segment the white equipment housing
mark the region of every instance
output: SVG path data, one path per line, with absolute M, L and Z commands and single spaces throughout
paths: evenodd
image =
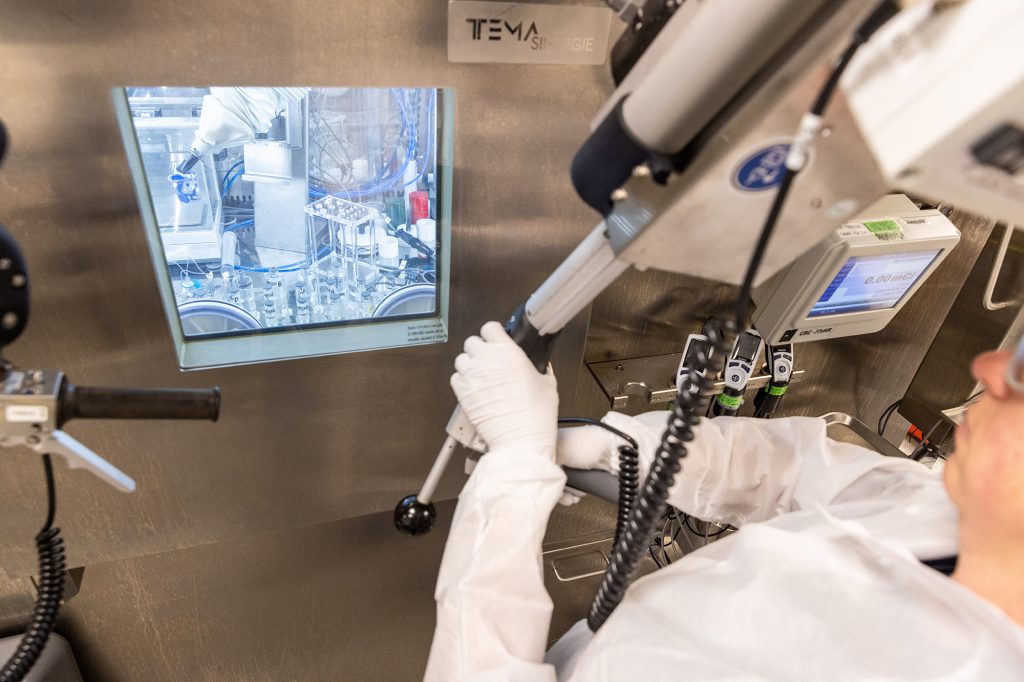
M 959 242 L 960 233 L 939 210 L 920 210 L 904 195 L 890 195 L 878 200 L 852 221 L 838 228 L 768 284 L 753 293 L 757 308 L 752 322 L 768 344 L 809 341 L 876 332 L 884 328 Z
M 1019 0 L 973 0 L 937 8 L 929 14 L 931 2 L 903 12 L 881 29 L 858 53 L 843 81 L 847 103 L 890 186 L 938 202 L 948 202 L 960 208 L 1009 223 L 1024 224 L 1024 39 L 1024 3 Z

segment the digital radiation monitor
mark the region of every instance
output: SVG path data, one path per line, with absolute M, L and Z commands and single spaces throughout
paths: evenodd
M 939 210 L 920 210 L 904 195 L 889 195 L 877 201 L 848 223 L 841 226 L 754 293 L 756 308 L 752 322 L 768 344 L 792 343 L 876 332 L 884 328 L 959 241 L 960 232 Z

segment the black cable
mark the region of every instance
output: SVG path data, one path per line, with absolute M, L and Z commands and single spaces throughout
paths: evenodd
M 931 447 L 930 439 L 935 430 L 943 423 L 941 419 L 935 422 L 928 432 L 922 434 L 922 438 L 919 444 L 910 455 L 909 458 L 918 462 L 923 455 L 930 450 L 934 452 L 934 448 Z
M 48 498 L 46 523 L 35 538 L 40 565 L 37 597 L 33 617 L 15 652 L 0 671 L 0 682 L 19 682 L 25 678 L 43 651 L 56 622 L 63 594 L 64 584 L 65 560 L 63 541 L 60 537 L 60 529 L 53 527 L 56 510 L 56 498 L 52 464 L 49 455 L 43 454 L 43 461 Z
M 558 418 L 558 424 L 574 424 L 596 426 L 601 428 L 613 434 L 626 441 L 632 448 L 636 449 L 640 448 L 637 442 L 632 436 L 597 419 L 578 417 Z
M 882 413 L 879 418 L 877 428 L 877 433 L 882 436 L 885 429 L 886 429 L 892 414 L 898 409 L 902 402 L 901 398 L 888 406 Z
M 42 456 L 47 493 L 47 514 L 45 522 L 41 532 L 45 532 L 52 528 L 55 519 L 56 509 L 56 498 L 55 483 L 50 455 L 44 453 Z
M 734 316 L 737 329 L 746 329 L 746 318 L 754 279 L 762 261 L 784 203 L 796 174 L 787 167 L 784 172 L 783 177 L 761 231 L 759 238 L 752 255 L 734 306 Z
M 661 535 L 656 535 L 649 546 L 648 551 L 659 568 L 663 568 L 674 562 L 667 548 L 673 545 L 678 549 L 677 539 L 683 527 L 682 519 L 687 515 L 670 506 L 662 517 L 665 521 L 661 531 Z M 657 558 L 656 549 L 661 552 L 664 561 Z
M 927 433 L 922 433 L 922 439 L 918 445 L 909 456 L 909 458 L 918 461 L 927 453 L 937 457 L 944 457 L 940 449 L 931 442 L 931 436 L 942 423 L 942 420 L 937 420 Z M 985 393 L 985 389 L 980 389 L 957 405 L 950 409 L 955 409 L 966 405 L 980 396 Z
M 639 491 L 639 463 L 638 444 L 630 435 L 596 419 L 576 417 L 558 419 L 558 424 L 580 424 L 600 427 L 626 441 L 627 444 L 619 446 L 618 502 L 615 533 L 613 541 L 613 547 L 618 544 L 620 538 L 634 508 Z
M 855 36 L 851 42 L 840 56 L 835 63 L 828 79 L 819 92 L 818 96 L 809 111 L 813 115 L 821 116 L 832 97 L 841 77 L 855 54 L 865 40 Z
M 707 409 L 708 399 L 703 395 L 710 387 L 711 377 L 718 376 L 731 349 L 732 338 L 744 327 L 753 283 L 796 173 L 787 167 L 751 257 L 735 303 L 733 319 L 708 324 L 706 334 L 713 352 L 710 356 L 700 347 L 672 405 L 669 421 L 653 463 L 644 483 L 643 492 L 616 545 L 587 619 L 590 630 L 596 632 L 619 604 L 636 573 L 640 558 L 649 547 L 657 521 L 665 509 L 668 494 L 681 468 L 681 460 L 687 456 L 687 443 L 694 438 L 694 429 Z M 869 19 L 860 26 L 850 46 L 836 64 L 815 102 L 812 112 L 820 115 L 824 110 L 855 50 L 898 9 L 890 0 L 877 6 Z
M 714 533 L 706 534 L 706 538 L 713 538 L 718 537 L 725 533 L 735 529 L 736 528 L 728 524 L 723 525 L 721 524 L 715 523 L 713 524 L 719 526 L 719 530 Z
M 619 488 L 618 507 L 615 534 L 613 546 L 617 545 L 627 526 L 634 509 L 639 492 L 640 483 L 638 450 L 633 447 L 624 445 L 619 447 Z
M 668 546 L 670 543 L 665 541 L 669 536 L 669 531 L 672 522 L 671 518 L 667 518 L 665 522 L 662 526 L 659 544 L 661 549 L 662 554 L 668 564 L 672 564 L 672 560 L 668 552 Z
M 980 396 L 985 393 L 985 389 L 981 389 L 976 392 L 963 401 L 955 407 L 961 407 L 966 405 Z

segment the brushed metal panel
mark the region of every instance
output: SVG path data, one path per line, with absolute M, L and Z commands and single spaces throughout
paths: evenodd
M 959 406 L 981 387 L 971 373 L 969 363 L 964 361 L 982 352 L 1016 342 L 1015 327 L 1019 328 L 1022 312 L 1019 304 L 996 310 L 987 310 L 983 304 L 986 288 L 1005 229 L 1000 227 L 993 230 L 915 375 L 898 410 L 899 414 L 927 433 L 934 442 L 941 443 L 952 433 L 953 424 L 942 417 L 942 411 Z M 1019 297 L 1024 288 L 1024 235 L 1014 232 L 997 282 L 996 299 L 1001 300 Z
M 59 630 L 70 642 L 85 679 L 102 681 L 279 682 L 283 680 L 349 680 L 391 682 L 422 679 L 436 618 L 432 590 L 455 503 L 439 504 L 438 532 L 406 541 L 397 552 L 389 513 L 270 533 L 88 567 L 81 594 L 67 604 Z
M 69 431 L 137 479 L 139 492 L 122 496 L 84 474 L 58 467 L 59 518 L 67 539 L 70 565 L 86 565 L 391 509 L 398 498 L 418 488 L 441 441 L 442 429 L 455 402 L 446 383 L 462 340 L 488 319 L 505 316 L 545 277 L 593 225 L 594 217 L 572 191 L 567 165 L 612 84 L 604 66 L 453 65 L 445 59 L 445 0 L 293 3 L 103 1 L 91 3 L 20 1 L 5 3 L 0 28 L 0 89 L 6 96 L 1 113 L 12 137 L 9 158 L 0 172 L 0 217 L 22 243 L 34 277 L 34 318 L 24 338 L 7 353 L 19 365 L 63 368 L 78 383 L 165 386 L 221 385 L 224 398 L 223 418 L 216 425 L 71 423 Z M 109 94 L 113 86 L 144 84 L 224 84 L 445 86 L 457 94 L 453 220 L 451 340 L 448 344 L 180 374 L 162 311 Z M 44 513 L 39 458 L 27 453 L 4 456 L 0 493 L 7 505 L 0 519 L 0 563 L 15 577 L 35 570 L 31 539 Z M 572 413 L 586 326 L 582 319 L 564 331 L 554 361 L 562 388 L 563 412 Z M 455 465 L 438 498 L 453 496 L 465 478 Z

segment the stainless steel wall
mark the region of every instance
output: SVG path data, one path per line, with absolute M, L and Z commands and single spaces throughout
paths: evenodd
M 140 490 L 132 496 L 120 495 L 86 475 L 59 473 L 63 518 L 72 564 L 88 564 L 385 510 L 418 486 L 437 448 L 453 399 L 446 383 L 463 339 L 488 319 L 504 316 L 534 288 L 596 221 L 571 190 L 567 170 L 572 154 L 611 86 L 604 67 L 449 65 L 446 60 L 445 2 L 303 2 L 299 3 L 188 2 L 6 3 L 0 30 L 0 114 L 11 132 L 12 152 L 0 175 L 0 217 L 22 243 L 32 269 L 34 316 L 26 334 L 7 354 L 20 365 L 62 367 L 78 383 L 156 386 L 221 385 L 225 399 L 220 424 L 72 424 L 68 430 L 137 478 Z M 450 344 L 182 374 L 177 370 L 111 105 L 109 88 L 131 84 L 440 85 L 454 88 L 457 95 Z M 6 457 L 0 492 L 10 504 L 0 519 L 3 566 L 18 576 L 32 571 L 31 536 L 42 509 L 39 464 L 28 455 Z M 557 361 L 569 407 L 582 348 L 583 326 L 578 324 L 564 338 Z M 451 496 L 460 477 L 453 476 L 445 491 Z
M 393 532 L 388 513 L 398 498 L 418 488 L 441 442 L 442 429 L 455 402 L 446 383 L 462 340 L 488 319 L 504 317 L 545 277 L 596 221 L 571 190 L 567 167 L 594 114 L 612 88 L 606 67 L 447 64 L 445 0 L 312 1 L 291 3 L 126 0 L 32 2 L 6 2 L 0 12 L 0 117 L 9 129 L 12 147 L 0 174 L 0 218 L 21 242 L 32 269 L 34 314 L 27 333 L 6 355 L 21 366 L 61 367 L 79 384 L 222 387 L 224 402 L 219 424 L 73 423 L 67 430 L 138 479 L 138 493 L 123 496 L 86 474 L 58 466 L 59 522 L 66 534 L 70 565 L 88 565 L 82 594 L 70 602 L 64 627 L 93 679 L 414 679 L 422 668 L 432 628 L 431 593 L 445 528 L 415 542 Z M 448 344 L 182 374 L 178 372 L 108 90 L 129 85 L 283 85 L 446 86 L 456 90 L 451 339 Z M 43 517 L 44 494 L 38 456 L 4 452 L 0 462 L 0 605 L 6 630 L 26 605 L 35 564 L 32 539 Z M 586 328 L 583 320 L 565 331 L 556 358 L 565 410 L 572 411 Z M 441 495 L 452 497 L 465 477 L 455 465 Z M 319 645 L 307 646 L 316 620 Z M 246 646 L 267 650 L 249 657 Z

